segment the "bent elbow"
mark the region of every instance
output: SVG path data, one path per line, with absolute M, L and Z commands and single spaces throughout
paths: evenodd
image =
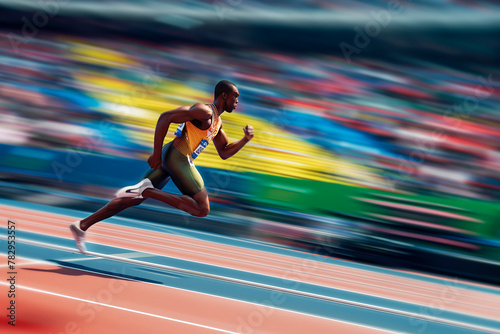
M 169 122 L 169 120 L 171 116 L 172 115 L 168 112 L 163 112 L 160 116 L 158 120 L 158 122 L 165 122 L 165 121 Z
M 232 155 L 227 154 L 224 150 L 218 150 L 219 157 L 223 160 L 229 159 L 228 158 Z
M 224 160 L 230 159 L 229 158 L 233 155 L 224 153 L 219 156 Z

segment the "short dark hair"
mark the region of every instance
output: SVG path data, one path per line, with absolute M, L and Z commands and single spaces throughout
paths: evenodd
M 227 80 L 220 80 L 215 87 L 214 92 L 214 98 L 216 98 L 220 95 L 225 92 L 225 93 L 229 94 L 233 91 L 236 86 L 235 84 Z

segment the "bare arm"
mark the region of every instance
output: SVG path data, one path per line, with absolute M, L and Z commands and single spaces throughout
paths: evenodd
M 156 125 L 154 139 L 154 146 L 153 153 L 147 161 L 151 168 L 155 169 L 159 167 L 161 163 L 161 152 L 164 140 L 171 123 L 181 123 L 194 120 L 202 120 L 210 117 L 210 110 L 204 104 L 198 103 L 191 106 L 184 106 L 162 113 L 159 118 Z
M 235 154 L 245 145 L 252 139 L 254 134 L 254 130 L 252 126 L 248 125 L 243 129 L 245 136 L 238 141 L 231 143 L 228 142 L 227 136 L 221 128 L 217 135 L 214 139 L 214 143 L 218 152 L 219 156 L 223 159 L 227 159 Z

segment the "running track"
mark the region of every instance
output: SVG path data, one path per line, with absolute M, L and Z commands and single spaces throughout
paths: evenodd
M 2 312 L 1 333 L 273 333 L 301 334 L 342 333 L 500 333 L 500 291 L 498 287 L 371 266 L 276 247 L 262 243 L 200 232 L 142 221 L 116 217 L 95 226 L 88 235 L 89 256 L 77 253 L 67 225 L 86 214 L 81 212 L 0 199 L 0 274 L 0 308 Z M 16 225 L 16 258 L 15 262 L 16 292 L 16 327 L 10 326 L 6 315 L 10 300 L 7 267 L 7 222 L 10 218 Z

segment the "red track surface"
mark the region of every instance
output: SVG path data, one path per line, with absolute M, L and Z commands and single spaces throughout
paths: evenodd
M 121 279 L 63 267 L 45 262 L 25 260 L 16 258 L 17 278 L 17 327 L 8 326 L 5 319 L 0 323 L 0 330 L 15 333 L 208 333 L 224 332 L 245 333 L 375 333 L 384 331 L 359 325 L 251 303 L 162 285 Z M 497 318 L 500 307 L 500 296 L 474 290 L 456 287 L 456 282 L 451 282 L 444 290 L 443 285 L 366 270 L 286 256 L 252 249 L 221 244 L 200 239 L 105 223 L 100 223 L 94 227 L 88 237 L 88 242 L 117 247 L 137 252 L 149 253 L 298 281 L 297 286 L 304 282 L 380 297 L 423 305 L 430 305 L 446 297 L 453 302 L 442 302 L 441 309 L 488 318 Z M 14 217 L 22 230 L 66 238 L 72 238 L 67 225 L 76 219 L 72 217 L 0 205 L 1 217 Z M 0 306 L 8 305 L 6 281 L 2 280 Z M 3 253 L 0 259 L 2 278 L 6 276 L 6 257 Z

